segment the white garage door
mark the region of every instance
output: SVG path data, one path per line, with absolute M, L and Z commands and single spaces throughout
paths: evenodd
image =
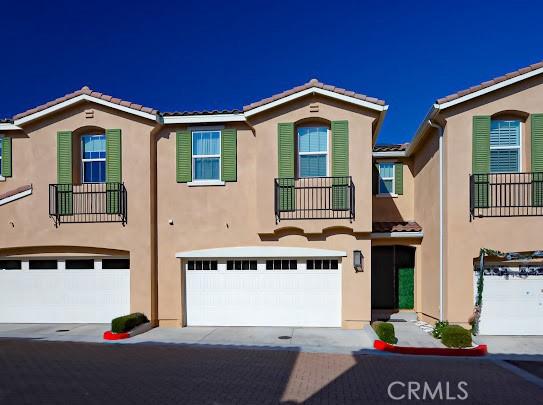
M 110 259 L 99 260 L 89 259 L 56 259 L 8 260 L 0 257 L 0 322 L 7 323 L 108 323 L 115 317 L 130 313 L 130 269 L 121 267 L 129 267 L 128 260 Z
M 338 259 L 309 258 L 267 259 L 237 259 L 202 260 L 192 259 L 186 262 L 186 304 L 188 325 L 224 326 L 292 326 L 335 327 L 341 326 L 341 264 Z
M 480 335 L 543 335 L 543 276 L 492 276 L 484 276 L 483 301 L 479 330 Z M 477 291 L 477 275 L 474 279 L 474 290 Z

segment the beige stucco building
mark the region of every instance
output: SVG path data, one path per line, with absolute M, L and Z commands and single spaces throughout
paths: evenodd
M 237 110 L 164 113 L 84 88 L 0 123 L 2 155 L 0 181 L 0 275 L 5 291 L 0 322 L 105 322 L 122 313 L 140 311 L 160 326 L 219 325 L 331 326 L 356 329 L 401 310 L 416 312 L 419 318 L 431 322 L 441 319 L 467 325 L 474 307 L 474 260 L 483 246 L 508 251 L 527 251 L 542 248 L 536 229 L 542 225 L 537 175 L 518 175 L 543 171 L 543 147 L 538 110 L 542 98 L 540 66 L 435 102 L 410 144 L 378 145 L 377 138 L 388 108 L 384 101 L 313 81 Z M 495 196 L 522 187 L 529 193 L 522 200 Z M 540 279 L 535 275 L 518 288 L 536 289 Z M 490 331 L 495 322 L 489 311 L 482 323 Z M 488 181 L 474 185 L 469 175 L 476 173 Z M 494 181 L 494 172 L 514 173 Z M 520 320 L 507 318 L 517 329 Z

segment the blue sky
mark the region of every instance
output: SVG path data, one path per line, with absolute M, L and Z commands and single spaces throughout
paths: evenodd
M 7 117 L 87 85 L 96 90 L 164 111 L 221 108 L 236 108 L 303 83 L 314 77 L 324 82 L 386 100 L 390 107 L 378 143 L 409 141 L 434 99 L 543 59 L 543 35 L 540 28 L 543 5 L 532 2 L 434 1 L 343 2 L 339 1 L 209 2 L 200 1 L 166 2 L 96 2 L 36 3 L 18 2 L 3 4 L 1 44 L 3 48 L 0 69 L 0 117 Z

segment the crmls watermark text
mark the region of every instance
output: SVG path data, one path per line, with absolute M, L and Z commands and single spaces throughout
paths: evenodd
M 413 381 L 404 382 L 400 381 L 393 381 L 388 386 L 387 392 L 389 397 L 394 400 L 436 400 L 466 400 L 469 396 L 467 389 L 468 383 L 465 381 L 461 381 L 454 383 L 448 381 L 433 383 Z

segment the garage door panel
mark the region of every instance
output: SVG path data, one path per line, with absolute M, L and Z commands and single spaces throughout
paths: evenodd
M 243 271 L 208 271 L 186 270 L 187 321 L 188 325 L 215 326 L 325 326 L 336 327 L 341 326 L 341 270 L 318 270 L 312 271 L 290 270 L 261 270 Z
M 19 323 L 108 323 L 115 317 L 129 313 L 130 309 L 130 270 L 7 270 L 0 272 L 0 322 Z
M 543 276 L 508 276 L 484 276 L 483 303 L 479 327 L 479 334 L 484 335 L 543 335 L 543 298 Z M 477 274 L 474 278 L 474 289 L 477 290 Z

